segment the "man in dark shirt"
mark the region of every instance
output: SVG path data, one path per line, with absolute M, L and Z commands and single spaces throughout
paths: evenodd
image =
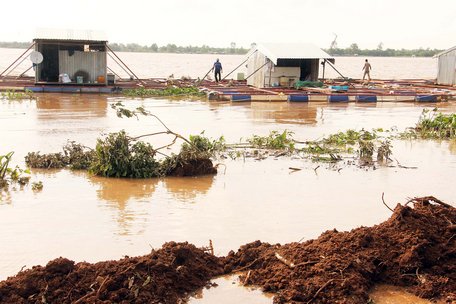
M 219 61 L 219 59 L 217 59 L 213 66 L 213 69 L 216 82 L 222 81 L 221 80 L 222 65 Z

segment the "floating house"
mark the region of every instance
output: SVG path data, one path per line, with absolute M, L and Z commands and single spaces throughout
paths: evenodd
M 35 84 L 58 84 L 63 83 L 68 84 L 91 85 L 107 85 L 107 52 L 108 48 L 106 35 L 102 32 L 87 30 L 61 30 L 39 29 L 33 41 L 35 53 L 38 59 L 34 64 L 35 72 Z
M 307 43 L 262 43 L 257 45 L 251 50 L 247 65 L 247 84 L 258 88 L 275 87 L 292 87 L 296 81 L 317 81 L 319 76 L 319 70 L 321 65 L 324 69 L 324 63 L 329 61 L 334 63 L 334 58 L 315 45 Z M 321 59 L 323 64 L 319 63 Z
M 437 84 L 444 85 L 456 85 L 456 46 L 433 56 L 438 58 L 438 67 L 437 80 Z

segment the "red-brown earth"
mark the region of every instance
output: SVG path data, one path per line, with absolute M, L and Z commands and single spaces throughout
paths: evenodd
M 405 287 L 409 291 L 421 297 L 431 299 L 445 299 L 449 304 L 456 300 L 456 208 L 431 197 L 414 199 L 413 206 L 398 204 L 387 221 L 372 227 L 361 227 L 348 232 L 326 231 L 319 238 L 301 243 L 279 244 L 272 245 L 258 241 L 243 246 L 236 252 L 231 252 L 225 257 L 217 257 L 204 250 L 187 243 L 168 242 L 160 249 L 140 257 L 127 257 L 117 261 L 108 261 L 92 264 L 83 262 L 78 264 L 62 257 L 49 262 L 46 266 L 36 266 L 31 269 L 22 271 L 0 283 L 0 303 L 181 303 L 194 291 L 209 284 L 210 279 L 218 275 L 240 272 L 243 284 L 260 286 L 263 290 L 275 293 L 274 303 L 367 303 L 369 299 L 368 293 L 374 284 L 381 283 Z

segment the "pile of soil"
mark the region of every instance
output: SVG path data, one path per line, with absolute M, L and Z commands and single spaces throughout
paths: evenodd
M 216 174 L 217 170 L 214 166 L 212 161 L 208 158 L 200 158 L 196 159 L 192 159 L 185 161 L 179 162 L 167 175 L 171 176 L 179 177 L 190 176 L 209 175 Z
M 62 258 L 51 261 L 45 267 L 36 266 L 0 283 L 0 303 L 182 303 L 189 293 L 209 284 L 211 278 L 226 273 L 240 272 L 243 284 L 261 286 L 264 291 L 275 292 L 274 303 L 365 303 L 369 301 L 368 292 L 374 284 L 381 283 L 406 287 L 408 291 L 424 298 L 445 298 L 449 304 L 456 300 L 456 209 L 432 197 L 414 199 L 413 207 L 397 205 L 390 219 L 376 226 L 358 228 L 349 232 L 327 231 L 317 239 L 301 243 L 280 244 L 273 245 L 257 241 L 243 246 L 236 252 L 230 252 L 227 257 L 217 257 L 188 243 L 167 243 L 160 249 L 145 256 L 95 263 L 78 263 Z
M 327 231 L 317 239 L 301 243 L 292 243 L 284 245 L 272 245 L 258 241 L 243 246 L 235 253 L 231 251 L 225 260 L 225 272 L 246 271 L 240 278 L 245 284 L 260 285 L 263 290 L 276 293 L 273 303 L 365 303 L 369 301 L 368 292 L 375 283 L 383 283 L 407 287 L 407 290 L 423 298 L 445 298 L 450 303 L 456 299 L 456 209 L 432 197 L 415 200 L 413 207 L 397 205 L 391 218 L 377 226 L 357 228 L 349 232 Z M 440 205 L 431 204 L 432 200 Z
M 140 257 L 127 257 L 118 261 L 107 261 L 94 264 L 86 263 L 76 263 L 64 258 L 59 258 L 49 262 L 45 267 L 36 266 L 29 270 L 24 271 L 0 283 L 0 303 L 178 303 L 189 293 L 208 284 L 210 278 L 223 273 L 223 266 L 220 259 L 188 243 L 177 243 L 172 242 L 164 244 L 162 248 L 148 255 Z

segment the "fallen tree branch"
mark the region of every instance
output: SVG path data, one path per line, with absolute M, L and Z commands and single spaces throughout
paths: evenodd
M 406 205 L 411 202 L 416 203 L 430 203 L 431 201 L 441 205 L 448 208 L 455 208 L 453 206 L 443 202 L 433 196 L 426 196 L 424 197 L 416 197 L 411 199 L 407 201 Z
M 392 212 L 394 213 L 394 210 L 389 207 L 385 202 L 384 197 L 384 192 L 382 192 L 382 201 L 385 206 Z

